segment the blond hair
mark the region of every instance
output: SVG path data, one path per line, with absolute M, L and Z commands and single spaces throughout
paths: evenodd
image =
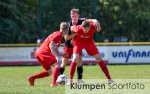
M 64 30 L 68 30 L 69 28 L 69 24 L 66 22 L 61 22 L 60 27 L 60 29 L 64 31 Z

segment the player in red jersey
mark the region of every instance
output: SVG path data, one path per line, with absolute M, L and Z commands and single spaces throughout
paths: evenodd
M 70 28 L 68 34 L 65 36 L 65 44 L 63 50 L 64 53 L 68 53 L 69 55 L 67 57 L 63 57 L 62 60 L 62 62 L 60 70 L 60 74 L 63 74 L 65 69 L 65 66 L 69 63 L 69 59 L 70 59 L 73 53 L 73 47 L 71 43 L 72 38 L 71 34 L 72 35 Z M 79 18 L 79 9 L 78 9 L 72 8 L 74 9 L 71 9 L 70 13 L 71 21 L 69 23 L 70 27 L 72 26 L 81 25 L 84 20 L 86 20 L 86 18 Z M 71 63 L 70 66 L 70 78 L 73 78 L 76 68 L 76 63 Z M 79 70 L 83 72 L 83 70 L 82 66 L 78 67 L 77 68 L 77 72 Z M 79 59 L 81 63 L 82 61 L 82 52 L 80 52 L 80 56 Z M 78 74 L 78 79 L 82 79 L 82 75 Z
M 84 49 L 85 49 L 87 53 L 95 58 L 102 70 L 105 74 L 108 79 L 109 82 L 112 81 L 110 76 L 109 73 L 109 72 L 105 63 L 103 62 L 98 50 L 93 39 L 93 36 L 95 31 L 99 32 L 101 29 L 99 22 L 96 19 L 94 23 L 92 22 L 91 24 L 90 21 L 86 20 L 84 21 L 83 21 L 82 25 L 74 26 L 71 27 L 71 31 L 76 32 L 77 34 L 73 41 L 74 48 L 73 49 L 73 58 L 72 63 L 76 63 L 78 67 L 79 66 L 81 66 L 82 65 L 80 61 L 79 63 L 79 53 Z M 70 80 L 72 80 L 71 78 Z
M 37 74 L 33 75 L 29 77 L 28 78 L 29 84 L 32 86 L 34 86 L 34 81 L 37 79 L 41 78 L 46 77 L 52 74 L 52 82 L 51 86 L 57 86 L 56 81 L 57 77 L 58 77 L 61 61 L 61 60 L 60 56 L 64 56 L 67 54 L 60 53 L 58 50 L 58 48 L 62 40 L 62 38 L 66 33 L 67 35 L 68 29 L 69 31 L 69 26 L 66 22 L 62 22 L 60 25 L 60 31 L 57 31 L 48 36 L 41 45 L 36 52 L 35 55 L 37 59 L 44 69 L 43 71 Z M 54 66 L 53 71 L 51 68 L 52 64 Z
M 71 57 L 73 53 L 73 45 L 71 44 L 72 36 L 70 35 L 73 35 L 70 29 L 69 30 L 67 35 L 65 35 L 65 45 L 63 49 L 64 54 L 65 53 L 66 53 L 70 54 L 66 57 L 63 57 L 62 60 L 62 62 L 60 70 L 60 74 L 63 74 L 65 69 L 65 66 L 68 64 L 69 60 Z M 85 19 L 87 18 L 79 18 L 80 14 L 79 13 L 79 9 L 72 8 L 74 9 L 71 9 L 70 13 L 71 21 L 69 23 L 70 27 L 73 26 L 81 25 L 83 21 L 87 20 Z M 74 74 L 76 69 L 76 63 L 71 63 L 70 65 L 70 69 L 69 78 L 72 79 L 73 79 Z M 81 66 L 77 67 L 77 69 L 78 79 L 82 79 L 83 69 L 83 68 L 84 67 Z M 83 63 L 82 62 L 82 52 L 81 50 L 79 58 L 79 62 Z M 90 20 L 92 23 L 93 19 L 92 19 L 87 19 Z

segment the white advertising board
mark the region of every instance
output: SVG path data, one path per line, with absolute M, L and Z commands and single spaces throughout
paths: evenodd
M 34 56 L 35 50 L 36 52 L 37 47 L 3 47 L 5 48 L 0 48 L 0 62 L 18 62 L 22 61 L 26 62 L 31 61 L 36 61 L 36 60 Z
M 150 63 L 150 46 L 97 46 L 98 49 L 101 55 L 102 59 L 106 61 L 110 64 L 114 64 L 118 63 L 121 64 L 144 63 Z M 23 63 L 29 62 L 33 62 L 37 63 L 37 61 L 34 56 L 35 50 L 36 52 L 37 47 L 0 47 L 0 61 L 1 65 L 2 63 L 21 62 L 25 62 Z M 87 62 L 89 61 L 96 62 L 96 61 L 93 57 L 88 55 L 85 50 L 83 50 L 82 55 L 83 55 L 82 60 Z M 63 47 L 61 47 L 58 49 L 62 52 L 63 51 Z M 71 62 L 71 59 L 70 60 Z
M 150 63 L 150 46 L 110 46 L 109 49 L 109 54 L 108 52 L 109 56 L 109 63 L 122 63 L 126 64 L 131 63 Z

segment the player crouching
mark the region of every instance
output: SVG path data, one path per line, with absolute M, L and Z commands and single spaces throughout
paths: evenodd
M 60 56 L 65 56 L 68 54 L 63 54 L 58 51 L 58 48 L 62 40 L 62 36 L 63 38 L 65 34 L 66 35 L 69 29 L 69 25 L 65 22 L 62 22 L 60 25 L 60 30 L 53 33 L 46 38 L 42 44 L 38 49 L 39 50 L 37 50 L 35 55 L 37 59 L 44 69 L 43 71 L 39 73 L 28 77 L 28 79 L 29 85 L 34 86 L 34 83 L 36 79 L 47 77 L 51 75 L 52 73 L 52 81 L 51 86 L 57 86 L 56 82 L 59 72 L 60 68 L 61 60 Z M 53 71 L 51 68 L 52 64 L 54 66 Z

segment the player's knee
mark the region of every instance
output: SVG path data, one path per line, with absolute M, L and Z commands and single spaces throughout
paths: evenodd
M 77 67 L 81 67 L 82 65 L 82 63 L 80 61 L 78 64 L 77 62 Z
M 47 71 L 50 76 L 52 73 L 52 69 L 51 68 Z
M 71 61 L 76 62 L 80 61 L 79 60 L 79 55 L 77 54 L 73 54 L 73 60 Z
M 57 62 L 55 63 L 51 66 L 56 67 L 60 68 L 61 66 L 61 64 L 58 64 Z
M 97 61 L 97 62 L 101 62 L 103 60 L 100 59 L 98 60 Z
M 74 62 L 78 62 L 80 60 L 76 57 L 75 57 L 71 60 Z
M 78 60 L 79 59 L 75 58 L 71 61 L 76 62 L 78 62 Z
M 63 58 L 62 61 L 61 67 L 64 68 L 66 68 L 64 67 L 68 64 L 69 60 L 68 58 Z
M 102 60 L 100 54 L 98 54 L 94 56 L 97 62 L 101 62 Z
M 99 57 L 97 58 L 96 59 L 97 62 L 101 62 L 103 60 Z
M 65 68 L 66 65 L 62 63 L 61 66 L 61 68 Z
M 67 63 L 62 62 L 61 67 L 64 68 L 66 67 Z

